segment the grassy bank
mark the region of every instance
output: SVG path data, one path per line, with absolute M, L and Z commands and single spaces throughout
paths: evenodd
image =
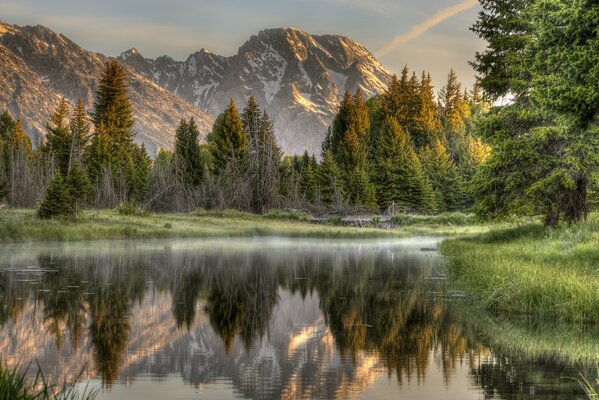
M 506 229 L 495 228 L 484 234 L 444 241 L 442 251 L 450 260 L 450 277 L 467 295 L 473 303 L 484 309 L 512 314 L 526 314 L 578 322 L 599 321 L 599 214 L 591 214 L 588 223 L 570 227 L 565 226 L 557 229 L 546 229 L 537 223 Z
M 421 218 L 407 218 L 392 228 L 376 226 L 376 221 L 368 227 L 360 228 L 336 225 L 337 221 L 333 219 L 322 223 L 310 223 L 306 215 L 299 213 L 273 212 L 266 215 L 258 215 L 233 211 L 213 212 L 203 211 L 187 214 L 162 214 L 150 213 L 142 215 L 122 213 L 117 210 L 90 210 L 82 212 L 76 220 L 42 220 L 36 217 L 35 210 L 0 210 L 0 242 L 9 243 L 35 241 L 67 241 L 110 239 L 179 238 L 270 236 L 338 238 L 358 238 L 397 237 L 415 235 L 442 235 L 465 234 L 485 231 L 485 227 L 481 225 L 473 225 L 470 219 L 458 215 Z

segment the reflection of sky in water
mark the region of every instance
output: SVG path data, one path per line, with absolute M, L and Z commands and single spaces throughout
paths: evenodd
M 502 398 L 518 392 L 534 399 L 535 387 L 527 375 L 517 375 L 532 367 L 529 361 L 518 363 L 494 355 L 471 334 L 454 305 L 455 292 L 446 288 L 444 259 L 424 249 L 437 248 L 439 238 L 364 240 L 359 241 L 255 238 L 230 239 L 105 242 L 7 246 L 0 250 L 0 324 L 0 353 L 6 362 L 26 365 L 37 359 L 47 373 L 58 379 L 73 379 L 85 365 L 84 378 L 94 387 L 104 387 L 99 399 L 223 398 L 238 397 L 265 398 L 389 398 L 432 399 L 437 398 L 474 399 L 483 397 L 481 386 L 489 393 L 497 393 Z M 545 387 L 562 399 L 573 384 L 559 384 L 560 370 L 538 368 Z

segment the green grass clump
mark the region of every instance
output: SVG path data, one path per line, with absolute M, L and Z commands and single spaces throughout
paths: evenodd
M 13 400 L 91 400 L 97 397 L 97 391 L 88 391 L 87 387 L 80 393 L 73 384 L 69 385 L 65 384 L 61 386 L 49 383 L 45 378 L 39 366 L 34 379 L 27 381 L 27 377 L 28 368 L 22 369 L 18 366 L 10 368 L 4 363 L 0 362 L 0 399 Z
M 395 215 L 390 218 L 390 222 L 394 225 L 399 226 L 436 225 L 457 226 L 476 225 L 479 221 L 474 214 L 460 213 L 456 212 L 454 213 L 444 213 L 437 215 L 423 215 L 401 214 Z
M 484 309 L 512 314 L 527 314 L 578 322 L 599 321 L 599 214 L 593 214 L 587 223 L 554 229 L 547 229 L 538 224 L 530 224 L 508 229 L 493 229 L 489 232 L 475 237 L 452 239 L 442 243 L 442 252 L 449 257 L 450 278 L 477 304 Z

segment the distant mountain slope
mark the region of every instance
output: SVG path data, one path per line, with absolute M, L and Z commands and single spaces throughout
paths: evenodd
M 0 110 L 7 109 L 16 117 L 21 119 L 28 133 L 34 138 L 45 134 L 44 124 L 62 96 L 73 102 L 80 96 L 84 99 L 91 113 L 96 85 L 104 65 L 109 58 L 100 54 L 85 50 L 64 36 L 40 25 L 21 27 L 0 22 Z M 174 133 L 180 118 L 194 117 L 198 123 L 200 130 L 206 132 L 210 130 L 213 119 L 193 105 L 153 82 L 133 67 L 125 65 L 129 80 L 129 94 L 134 106 L 136 123 L 137 140 L 146 144 L 149 151 L 153 153 L 160 147 L 171 148 L 174 142 Z
M 294 28 L 264 30 L 249 39 L 239 50 L 236 56 L 224 57 L 210 53 L 204 49 L 189 56 L 186 61 L 176 61 L 166 55 L 153 60 L 144 58 L 135 48 L 122 53 L 119 59 L 135 68 L 147 77 L 163 87 L 194 104 L 214 117 L 224 109 L 232 97 L 241 108 L 252 94 L 273 119 L 280 145 L 286 153 L 297 154 L 307 150 L 311 153 L 319 154 L 322 140 L 337 110 L 339 101 L 347 89 L 353 94 L 359 87 L 367 98 L 384 91 L 392 76 L 366 48 L 346 37 L 333 35 L 315 36 Z

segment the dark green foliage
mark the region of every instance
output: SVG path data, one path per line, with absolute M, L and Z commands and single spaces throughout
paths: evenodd
M 109 169 L 111 168 L 113 155 L 111 149 L 111 141 L 108 133 L 104 126 L 100 124 L 96 129 L 91 141 L 91 144 L 86 154 L 85 164 L 91 180 L 96 185 L 101 178 L 104 168 Z
M 77 164 L 73 164 L 70 169 L 67 176 L 66 183 L 72 202 L 72 209 L 76 215 L 81 206 L 85 201 L 93 192 L 93 187 L 85 171 Z
M 192 117 L 189 121 L 183 120 L 181 121 L 177 129 L 175 142 L 174 161 L 175 173 L 180 183 L 187 188 L 197 188 L 203 180 L 205 172 L 205 162 L 202 155 L 199 142 L 199 132 L 195 121 Z
M 334 159 L 331 151 L 327 151 L 321 163 L 316 170 L 315 183 L 320 197 L 320 201 L 325 204 L 338 204 L 342 202 L 345 196 L 345 191 L 343 185 L 342 173 L 340 169 L 337 165 Z
M 473 30 L 490 43 L 487 50 L 477 55 L 475 67 L 482 75 L 482 87 L 495 97 L 510 93 L 516 97 L 511 105 L 490 114 L 488 122 L 482 122 L 487 140 L 494 145 L 493 153 L 476 180 L 475 192 L 481 211 L 496 214 L 506 213 L 514 208 L 525 213 L 545 212 L 546 225 L 557 225 L 561 219 L 571 222 L 586 219 L 589 204 L 588 195 L 589 187 L 593 185 L 594 173 L 599 167 L 599 130 L 596 119 L 599 108 L 599 91 L 597 87 L 599 56 L 598 46 L 599 6 L 596 2 L 587 0 L 574 1 L 550 0 L 541 2 L 493 0 L 483 0 L 483 9 Z M 497 197 L 498 187 L 504 188 L 504 193 Z M 522 171 L 522 175 L 517 177 L 514 170 Z M 487 181 L 496 182 L 497 186 L 491 186 Z
M 83 161 L 83 154 L 89 144 L 90 136 L 90 125 L 84 103 L 82 98 L 79 98 L 76 106 L 72 114 L 70 125 L 70 132 L 71 138 L 69 160 L 69 166 Z
M 50 120 L 46 125 L 47 132 L 46 137 L 45 149 L 55 160 L 57 167 L 61 174 L 66 175 L 69 167 L 71 152 L 71 145 L 72 141 L 68 118 L 69 114 L 68 104 L 63 97 L 55 112 L 51 115 Z
M 147 153 L 145 145 L 139 146 L 135 145 L 132 150 L 132 154 L 126 169 L 128 186 L 129 190 L 128 197 L 130 201 L 137 202 L 141 202 L 147 194 L 149 190 L 149 181 L 152 163 Z
M 438 138 L 433 147 L 426 147 L 423 152 L 421 157 L 424 171 L 428 179 L 431 183 L 435 199 L 435 209 L 438 211 L 453 211 L 461 209 L 465 200 L 465 196 L 462 190 L 462 184 L 458 169 L 441 141 Z
M 387 117 L 383 122 L 378 135 L 377 146 L 375 151 L 376 157 L 373 167 L 372 178 L 377 190 L 377 198 L 380 208 L 385 209 L 391 206 L 398 210 L 408 211 L 429 210 L 433 208 L 433 199 L 431 187 L 424 175 L 418 158 L 412 147 L 409 135 L 392 117 Z
M 117 61 L 112 60 L 107 62 L 97 88 L 95 104 L 95 111 L 93 115 L 93 122 L 95 127 L 104 126 L 110 137 L 113 155 L 117 159 L 126 164 L 127 155 L 133 144 L 134 132 L 133 128 L 134 124 L 133 112 L 133 108 L 127 94 L 126 74 L 123 68 Z
M 212 154 L 214 170 L 218 173 L 222 172 L 233 159 L 237 165 L 241 164 L 247 154 L 248 144 L 248 138 L 235 104 L 231 98 L 229 106 L 226 111 L 218 116 L 211 132 L 208 136 L 208 143 L 210 147 L 210 153 Z
M 73 215 L 74 209 L 72 205 L 73 200 L 69 187 L 60 173 L 56 173 L 48 188 L 45 196 L 38 210 L 38 217 L 46 219 Z

